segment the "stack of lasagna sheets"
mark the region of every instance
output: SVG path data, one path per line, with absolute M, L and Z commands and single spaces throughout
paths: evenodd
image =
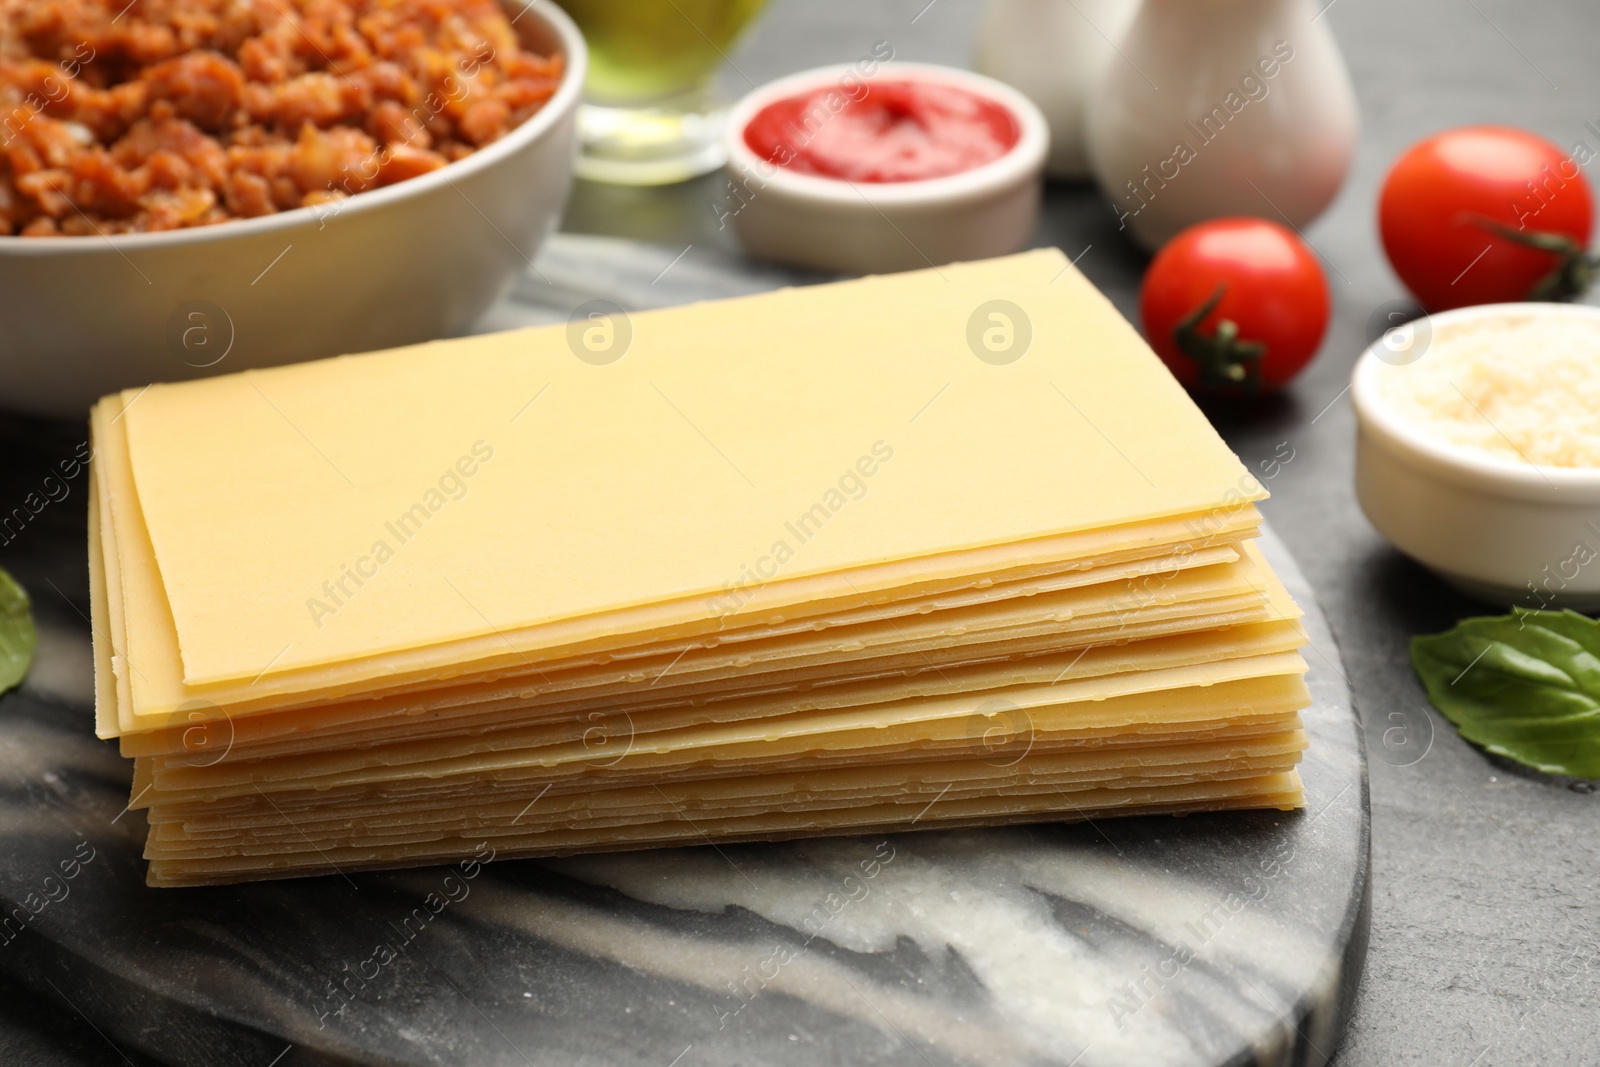
M 1055 250 L 638 314 L 580 310 L 568 324 L 148 388 L 106 398 L 93 413 L 92 581 L 99 731 L 135 760 L 132 807 L 146 810 L 151 884 L 192 885 L 451 861 L 490 847 L 498 857 L 1138 814 L 1300 806 L 1305 689 L 1298 612 L 1253 545 L 1262 491 L 1129 325 Z

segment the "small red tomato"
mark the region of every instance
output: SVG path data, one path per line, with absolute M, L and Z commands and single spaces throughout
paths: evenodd
M 1277 390 L 1287 384 L 1316 354 L 1328 324 L 1330 300 L 1325 276 L 1314 255 L 1292 231 L 1269 220 L 1239 217 L 1205 221 L 1179 233 L 1157 253 L 1144 276 L 1141 293 L 1141 315 L 1150 344 L 1183 385 L 1201 392 L 1247 393 Z
M 1579 165 L 1549 141 L 1520 129 L 1495 126 L 1470 126 L 1442 132 L 1417 143 L 1400 156 L 1386 177 L 1379 203 L 1379 226 L 1386 253 L 1396 273 L 1425 309 L 1435 312 L 1468 305 L 1568 297 L 1587 285 L 1588 264 L 1583 254 L 1591 233 L 1593 210 L 1591 192 Z

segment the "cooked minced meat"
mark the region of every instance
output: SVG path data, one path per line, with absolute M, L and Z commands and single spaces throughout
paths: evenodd
M 495 140 L 539 110 L 559 85 L 563 59 L 528 53 L 497 0 L 0 0 L 0 233 L 36 236 L 109 234 L 207 225 L 332 201 L 437 169 Z

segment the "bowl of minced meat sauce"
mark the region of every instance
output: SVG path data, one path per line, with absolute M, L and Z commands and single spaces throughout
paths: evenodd
M 1376 341 L 1356 366 L 1351 392 L 1357 418 L 1356 488 L 1358 500 L 1373 525 L 1400 549 L 1467 592 L 1492 602 L 1530 607 L 1600 608 L 1600 307 L 1527 303 L 1464 308 L 1420 319 Z
M 419 342 L 461 332 L 524 271 L 557 218 L 569 187 L 573 121 L 586 60 L 581 34 L 549 0 L 500 4 L 492 0 L 124 0 L 0 0 L 0 342 L 0 407 L 75 417 L 103 393 L 145 384 Z

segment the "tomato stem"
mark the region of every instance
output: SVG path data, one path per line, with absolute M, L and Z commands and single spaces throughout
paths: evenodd
M 1238 326 L 1232 319 L 1222 318 L 1210 335 L 1200 332 L 1199 325 L 1218 305 L 1226 291 L 1226 283 L 1219 283 L 1209 299 L 1175 325 L 1173 335 L 1178 349 L 1197 362 L 1199 369 L 1199 383 L 1203 388 L 1215 390 L 1243 389 L 1252 393 L 1259 391 L 1261 384 L 1260 364 L 1268 349 L 1264 343 L 1240 339 Z
M 1572 236 L 1561 233 L 1515 229 L 1497 221 L 1480 215 L 1469 215 L 1466 220 L 1481 229 L 1510 241 L 1557 256 L 1557 265 L 1536 283 L 1524 299 L 1534 301 L 1564 301 L 1585 293 L 1600 270 L 1600 257 L 1590 256 Z

